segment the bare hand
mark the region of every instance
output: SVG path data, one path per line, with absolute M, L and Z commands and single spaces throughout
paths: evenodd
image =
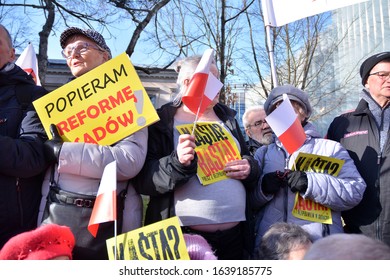
M 237 160 L 231 161 L 226 163 L 224 170 L 225 171 L 227 176 L 233 179 L 236 179 L 241 180 L 246 179 L 249 175 L 251 171 L 250 165 L 248 160 L 247 159 L 243 159 L 241 160 Z
M 178 158 L 181 164 L 185 166 L 189 166 L 194 158 L 196 145 L 195 142 L 195 135 L 184 134 L 179 136 L 177 148 L 177 152 Z

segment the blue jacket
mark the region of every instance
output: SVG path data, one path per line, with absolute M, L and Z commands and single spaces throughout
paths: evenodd
M 47 163 L 44 156 L 43 148 L 43 144 L 47 137 L 38 117 L 31 102 L 47 93 L 43 87 L 36 86 L 31 77 L 25 73 L 22 69 L 15 65 L 10 71 L 0 70 L 0 153 L 1 157 L 0 164 L 0 249 L 8 239 L 17 234 L 35 228 L 36 224 L 41 194 L 42 176 L 47 167 Z M 27 100 L 31 100 L 26 110 L 23 110 L 21 104 L 18 100 L 15 93 L 15 84 L 18 92 L 24 92 L 27 96 Z
M 304 126 L 306 137 L 306 141 L 293 155 L 289 156 L 278 139 L 273 143 L 267 146 L 263 146 L 256 151 L 255 158 L 259 163 L 262 174 L 261 178 L 265 174 L 279 170 L 292 169 L 294 160 L 299 152 L 321 155 L 346 160 L 337 177 L 323 173 L 306 172 L 308 181 L 308 187 L 306 191 L 302 196 L 306 199 L 310 199 L 330 208 L 333 221 L 333 224 L 327 225 L 300 219 L 292 215 L 292 211 L 294 204 L 296 194 L 291 191 L 289 187 L 282 188 L 274 195 L 268 195 L 263 193 L 261 189 L 262 180 L 259 180 L 259 185 L 252 194 L 252 202 L 261 209 L 262 218 L 257 221 L 256 229 L 257 233 L 256 240 L 256 248 L 261 238 L 269 227 L 276 222 L 286 222 L 295 223 L 300 225 L 309 232 L 313 240 L 318 239 L 328 234 L 339 233 L 343 232 L 341 216 L 341 211 L 349 209 L 358 204 L 362 198 L 366 185 L 361 177 L 347 151 L 337 142 L 320 138 L 313 125 L 309 123 Z

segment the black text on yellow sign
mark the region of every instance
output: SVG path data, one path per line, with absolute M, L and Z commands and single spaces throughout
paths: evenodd
M 233 138 L 226 128 L 216 122 L 200 122 L 196 124 L 195 131 L 195 142 L 196 146 L 195 150 L 198 158 L 198 169 L 197 174 L 200 181 L 203 185 L 207 185 L 228 178 L 223 170 L 226 163 L 233 160 L 242 159 L 237 146 Z M 193 124 L 186 124 L 184 125 L 180 125 L 176 127 L 180 134 L 191 134 L 193 126 Z
M 159 120 L 158 116 L 127 54 L 123 53 L 99 66 L 41 98 L 33 102 L 34 106 L 43 125 L 50 139 L 50 124 L 56 124 L 64 141 L 75 142 L 95 143 L 103 145 L 110 145 L 139 130 Z
M 117 252 L 116 257 L 120 260 L 188 260 L 189 258 L 184 238 L 180 226 L 177 216 L 129 232 L 128 233 L 117 236 L 117 244 L 116 248 Z M 115 238 L 107 239 L 107 246 L 109 259 L 115 259 Z

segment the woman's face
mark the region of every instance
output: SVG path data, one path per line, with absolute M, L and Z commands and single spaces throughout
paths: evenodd
M 86 73 L 107 61 L 109 57 L 107 52 L 100 49 L 94 41 L 84 36 L 80 35 L 77 35 L 72 37 L 68 40 L 65 48 L 64 49 L 64 53 L 69 56 L 66 60 L 67 64 L 70 69 L 73 76 L 78 77 Z

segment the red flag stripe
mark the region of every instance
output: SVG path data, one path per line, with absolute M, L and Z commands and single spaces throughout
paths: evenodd
M 305 139 L 306 139 L 306 135 L 298 118 L 296 118 L 294 122 L 292 124 L 285 132 L 278 136 L 279 140 L 283 143 L 283 145 L 289 154 L 291 154 L 301 147 L 302 143 L 304 143 Z

